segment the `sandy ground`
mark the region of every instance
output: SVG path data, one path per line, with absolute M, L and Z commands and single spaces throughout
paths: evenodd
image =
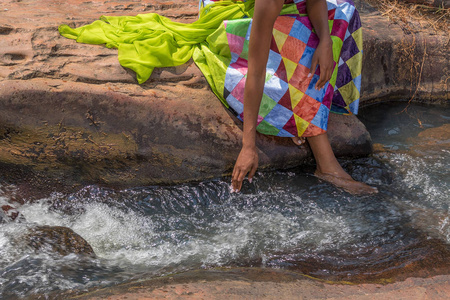
M 395 300 L 436 299 L 450 299 L 450 276 L 446 275 L 435 276 L 431 278 L 409 278 L 403 281 L 387 284 L 351 284 L 326 282 L 308 278 L 303 275 L 294 272 L 270 269 L 246 268 L 235 268 L 237 269 L 207 270 L 197 270 L 157 279 L 129 283 L 90 292 L 85 294 L 74 296 L 62 295 L 57 298 L 64 299 L 125 299 L 129 300 L 136 299 L 350 299 L 381 299 L 386 300 L 391 299 Z

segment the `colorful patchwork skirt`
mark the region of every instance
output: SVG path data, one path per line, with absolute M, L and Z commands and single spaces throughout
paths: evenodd
M 335 69 L 329 82 L 320 91 L 314 88 L 320 74 L 319 67 L 312 77 L 306 77 L 309 73 L 313 54 L 319 42 L 306 12 L 306 0 L 286 0 L 280 16 L 276 20 L 273 31 L 273 37 L 266 69 L 266 82 L 259 112 L 257 129 L 260 133 L 285 137 L 302 136 L 314 136 L 326 132 L 329 112 L 346 114 L 357 113 L 360 95 L 362 52 L 362 36 L 359 15 L 351 0 L 327 0 L 329 25 L 333 46 Z M 192 57 L 205 76 L 213 91 L 228 109 L 233 111 L 239 119 L 243 118 L 243 99 L 247 68 L 248 48 L 254 1 L 221 1 L 200 0 L 200 12 L 198 21 L 190 24 L 177 23 L 157 14 L 145 14 L 136 16 L 106 17 L 89 25 L 73 29 L 64 24 L 58 28 L 62 35 L 84 43 L 101 44 L 119 49 L 119 60 L 122 65 L 135 71 L 139 82 L 147 81 L 155 67 L 165 67 L 183 64 Z

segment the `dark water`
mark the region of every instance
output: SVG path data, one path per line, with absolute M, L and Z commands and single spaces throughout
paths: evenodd
M 230 194 L 228 178 L 171 187 L 148 187 L 118 191 L 89 185 L 70 195 L 55 193 L 50 197 L 17 208 L 27 221 L 0 223 L 0 296 L 6 298 L 66 290 L 83 290 L 96 286 L 107 286 L 143 276 L 154 277 L 185 270 L 223 266 L 254 266 L 292 269 L 317 277 L 330 280 L 379 281 L 409 276 L 449 273 L 450 244 L 449 190 L 450 150 L 444 146 L 419 148 L 417 136 L 422 131 L 449 123 L 450 111 L 449 107 L 411 106 L 406 113 L 396 114 L 407 105 L 402 103 L 396 105 L 378 105 L 362 110 L 360 117 L 371 132 L 374 142 L 383 144 L 387 151 L 379 151 L 371 158 L 340 161 L 353 177 L 378 187 L 381 193 L 374 196 L 353 196 L 311 176 L 314 166 L 288 171 L 258 174 L 252 184 L 246 182 L 241 194 Z M 63 256 L 45 251 L 38 254 L 21 244 L 17 237 L 35 224 L 67 226 L 89 241 L 98 258 L 87 258 L 74 255 Z M 0 204 L 8 203 L 17 187 L 0 183 Z

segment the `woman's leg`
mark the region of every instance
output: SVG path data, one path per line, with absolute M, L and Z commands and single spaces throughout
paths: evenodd
M 307 138 L 316 161 L 317 166 L 315 176 L 345 190 L 350 193 L 355 194 L 365 194 L 378 193 L 377 189 L 361 182 L 355 181 L 350 175 L 346 173 L 337 160 L 333 152 L 327 134 L 324 134 Z

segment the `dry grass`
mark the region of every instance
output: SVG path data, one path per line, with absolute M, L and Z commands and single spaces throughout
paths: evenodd
M 444 33 L 450 36 L 450 8 L 442 7 L 434 7 L 421 4 L 413 4 L 406 1 L 390 0 L 367 0 L 368 3 L 378 8 L 383 15 L 388 17 L 393 22 L 400 25 L 405 32 L 410 33 L 415 33 L 424 29 L 430 29 L 436 32 Z
M 447 41 L 445 44 L 447 47 L 450 43 L 450 8 L 439 7 L 438 8 L 421 4 L 413 4 L 406 1 L 392 0 L 367 0 L 367 2 L 375 7 L 380 11 L 382 15 L 387 17 L 394 23 L 399 25 L 405 33 L 405 35 L 401 42 L 400 48 L 402 49 L 403 55 L 400 60 L 405 69 L 397 75 L 408 80 L 411 85 L 411 95 L 407 105 L 400 113 L 408 113 L 409 104 L 415 99 L 421 87 L 422 75 L 424 64 L 428 55 L 426 39 L 423 35 L 417 35 L 417 33 L 434 34 L 444 35 Z M 450 78 L 447 75 L 445 82 Z M 417 118 L 419 125 L 421 121 Z

